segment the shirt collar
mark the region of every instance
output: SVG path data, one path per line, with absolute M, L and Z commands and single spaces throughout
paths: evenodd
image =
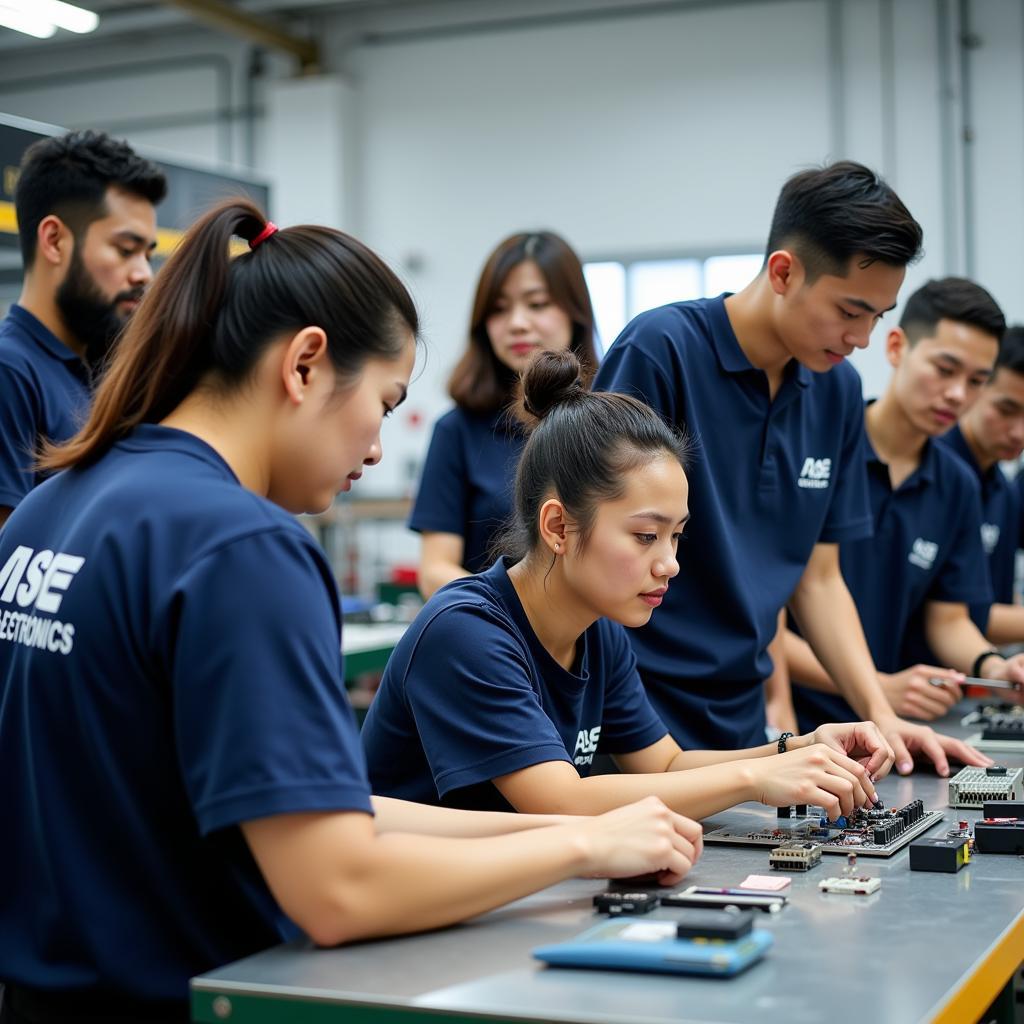
M 482 574 L 503 599 L 503 603 L 528 644 L 543 674 L 550 678 L 552 673 L 573 681 L 578 685 L 583 685 L 589 680 L 588 657 L 589 629 L 581 636 L 582 650 L 577 662 L 578 674 L 563 668 L 543 646 L 533 629 L 517 592 L 508 574 L 508 570 L 515 563 L 504 557 L 499 557 L 493 566 Z
M 731 374 L 737 374 L 756 370 L 741 347 L 728 316 L 724 300 L 733 293 L 724 293 L 708 303 L 708 318 L 712 328 L 710 333 L 712 345 L 719 363 L 724 371 Z M 797 386 L 805 388 L 811 383 L 812 372 L 793 358 L 786 367 L 784 382 L 794 379 Z
M 1003 480 L 1003 475 L 996 462 L 987 470 L 983 471 L 979 465 L 958 424 L 957 424 L 943 437 L 943 441 L 958 454 L 977 475 L 985 492 L 995 483 L 996 487 Z
M 34 340 L 37 344 L 53 357 L 63 362 L 83 367 L 85 366 L 83 360 L 62 342 L 35 316 L 19 305 L 15 304 L 9 309 L 8 317 Z
M 930 439 L 926 439 L 919 464 L 901 486 L 903 488 L 909 486 L 914 487 L 933 482 L 935 478 L 938 455 L 934 441 Z M 867 464 L 884 468 L 888 480 L 888 464 L 882 460 L 872 445 L 869 433 L 865 428 L 864 434 L 865 456 Z M 871 399 L 865 402 L 865 413 L 868 407 L 877 399 Z

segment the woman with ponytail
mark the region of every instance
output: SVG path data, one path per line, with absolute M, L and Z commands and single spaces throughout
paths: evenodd
M 771 805 L 818 804 L 833 818 L 876 800 L 871 775 L 887 772 L 893 755 L 872 722 L 823 726 L 813 733 L 741 751 L 682 751 L 648 703 L 625 630 L 648 622 L 678 571 L 677 550 L 688 517 L 687 442 L 647 406 L 630 396 L 587 391 L 572 353 L 538 355 L 524 374 L 520 414 L 533 429 L 520 460 L 515 484 L 513 525 L 501 545 L 505 554 L 487 572 L 449 584 L 428 601 L 393 653 L 362 731 L 374 793 L 457 807 L 543 813 L 596 814 L 653 794 L 681 813 L 700 819 L 738 802 L 756 800 Z M 589 776 L 596 752 L 611 754 L 624 774 Z
M 292 936 L 300 928 L 322 945 L 435 927 L 476 914 L 575 874 L 629 875 L 653 870 L 678 880 L 699 853 L 699 829 L 652 799 L 591 821 L 468 814 L 371 797 L 355 724 L 344 695 L 339 597 L 324 555 L 290 513 L 319 511 L 380 458 L 380 421 L 403 400 L 415 357 L 416 311 L 404 287 L 379 258 L 347 234 L 314 225 L 277 230 L 248 202 L 231 200 L 200 219 L 165 266 L 120 341 L 89 418 L 77 436 L 41 459 L 53 475 L 20 505 L 0 533 L 0 797 L 6 834 L 0 850 L 0 979 L 7 986 L 0 1021 L 188 1020 L 188 978 Z M 250 252 L 231 258 L 231 236 L 249 240 Z

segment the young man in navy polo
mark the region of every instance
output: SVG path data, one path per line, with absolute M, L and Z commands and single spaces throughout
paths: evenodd
M 763 742 L 765 726 L 764 681 L 773 669 L 768 651 L 780 609 L 790 601 L 814 647 L 862 719 L 874 719 L 893 748 L 899 771 L 911 771 L 913 751 L 927 754 L 945 774 L 948 754 L 985 764 L 964 744 L 898 718 L 880 688 L 854 605 L 839 570 L 838 542 L 869 536 L 871 525 L 862 455 L 863 415 L 859 376 L 844 360 L 857 348 L 864 348 L 878 319 L 895 305 L 907 264 L 920 254 L 922 230 L 892 189 L 862 164 L 843 162 L 795 175 L 785 183 L 775 210 L 763 271 L 737 295 L 673 304 L 639 315 L 610 348 L 594 386 L 636 394 L 698 439 L 702 449 L 690 473 L 692 518 L 679 553 L 681 570 L 651 622 L 631 635 L 648 695 L 675 738 L 684 747 L 738 748 Z
M 986 608 L 992 602 L 988 568 L 982 543 L 980 490 L 975 473 L 945 444 L 932 443 L 972 407 L 991 377 L 1005 326 L 1004 316 L 988 292 L 961 277 L 928 282 L 909 298 L 899 325 L 888 333 L 885 352 L 894 371 L 883 396 L 865 408 L 866 460 L 875 536 L 840 544 L 841 569 L 860 614 L 883 689 L 895 709 L 922 718 L 937 718 L 959 699 L 963 674 L 1024 681 L 1024 656 L 1006 661 L 996 653 L 969 615 L 970 604 Z M 847 720 L 854 714 L 802 639 L 787 633 L 785 648 L 798 722 Z M 910 664 L 925 641 L 939 665 L 952 667 L 952 672 L 926 664 Z
M 87 130 L 38 141 L 24 153 L 14 196 L 25 276 L 22 294 L 0 325 L 0 528 L 24 496 L 41 481 L 32 464 L 42 440 L 64 441 L 76 432 L 90 400 L 91 374 L 99 370 L 112 343 L 141 298 L 152 276 L 149 260 L 156 243 L 155 206 L 166 193 L 166 178 L 156 165 L 139 157 L 125 143 Z
M 1024 326 L 1014 326 L 1005 331 L 993 375 L 976 402 L 953 429 L 939 439 L 964 460 L 979 479 L 982 502 L 982 540 L 988 559 L 993 601 L 991 608 L 972 607 L 972 617 L 994 645 L 1024 642 L 1024 606 L 1015 603 L 1014 576 L 1017 549 L 1024 547 L 1024 507 L 1021 500 L 1021 484 L 1024 479 L 1019 473 L 1015 482 L 1010 482 L 998 463 L 1018 460 L 1024 449 Z

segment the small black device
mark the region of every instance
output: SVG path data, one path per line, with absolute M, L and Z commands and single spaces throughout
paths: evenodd
M 909 847 L 910 870 L 951 873 L 955 873 L 968 863 L 970 858 L 968 840 L 963 837 L 948 837 L 944 838 L 922 838 L 911 843 Z
M 982 817 L 986 819 L 993 818 L 1015 818 L 1024 820 L 1024 801 L 988 801 L 983 803 Z
M 1017 818 L 988 818 L 977 822 L 974 827 L 975 853 L 998 853 L 1024 855 L 1024 820 Z
M 682 939 L 736 941 L 752 932 L 754 916 L 752 911 L 710 910 L 689 909 L 681 912 L 677 925 L 677 938 Z
M 660 898 L 654 894 L 645 892 L 627 893 L 609 891 L 597 894 L 593 898 L 593 905 L 598 913 L 606 913 L 610 915 L 642 915 L 654 910 L 660 902 Z
M 674 906 L 694 908 L 717 908 L 756 909 L 769 913 L 781 911 L 788 899 L 778 893 L 744 889 L 689 886 L 691 887 L 662 896 L 661 901 L 664 906 Z

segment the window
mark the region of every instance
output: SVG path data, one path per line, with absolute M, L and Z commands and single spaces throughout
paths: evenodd
M 626 324 L 640 312 L 668 303 L 738 291 L 751 281 L 760 270 L 763 259 L 762 254 L 740 254 L 697 258 L 593 262 L 584 264 L 584 273 L 593 304 L 601 344 L 606 351 Z

